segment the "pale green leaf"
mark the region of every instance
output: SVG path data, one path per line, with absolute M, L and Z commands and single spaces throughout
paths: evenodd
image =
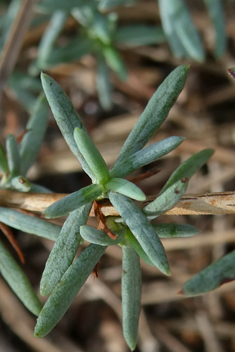
M 191 225 L 185 224 L 170 224 L 172 223 L 162 224 L 154 223 L 152 225 L 156 232 L 160 238 L 165 238 L 184 237 L 190 237 L 195 235 L 199 233 L 200 231 L 195 227 Z
M 2 207 L 0 207 L 0 221 L 7 225 L 24 232 L 42 237 L 55 241 L 58 237 L 61 229 L 61 227 L 59 226 L 33 216 L 30 216 L 14 210 Z
M 215 289 L 222 285 L 235 279 L 235 251 L 233 251 L 207 267 L 184 284 L 183 288 L 181 293 L 187 296 L 193 296 L 202 294 Z
M 161 194 L 168 188 L 178 181 L 182 179 L 183 178 L 191 178 L 208 160 L 213 154 L 215 152 L 211 149 L 205 149 L 195 154 L 188 159 L 179 166 L 172 174 L 162 189 L 160 193 Z
M 68 269 L 63 276 L 61 280 L 57 285 L 49 297 L 44 306 L 37 320 L 37 324 L 35 328 L 34 337 L 42 337 L 49 333 L 60 320 L 63 316 L 69 307 L 75 297 L 100 259 L 104 253 L 106 248 L 107 247 L 90 244 L 79 256 L 75 261 Z
M 104 46 L 102 52 L 105 58 L 107 63 L 112 70 L 118 75 L 121 80 L 126 80 L 127 78 L 127 73 L 126 68 L 122 59 L 117 49 L 112 46 Z
M 121 216 L 126 224 L 129 228 L 140 244 L 144 251 L 155 266 L 166 275 L 170 275 L 170 271 L 167 259 L 165 253 L 164 249 L 155 231 L 145 215 L 132 200 L 120 194 L 114 192 L 110 192 L 109 195 L 110 201 Z
M 103 158 L 91 139 L 87 133 L 82 130 L 78 128 L 75 128 L 74 133 L 74 138 L 76 143 L 79 150 L 83 156 L 90 169 L 94 175 L 96 180 L 99 182 L 97 183 L 103 184 L 107 183 L 110 177 L 108 168 Z
M 135 250 L 142 260 L 146 263 L 151 266 L 155 266 L 154 265 L 142 248 L 137 240 L 128 228 L 126 230 L 126 239 Z
M 183 179 L 178 181 L 167 189 L 153 201 L 143 208 L 143 211 L 148 218 L 153 219 L 158 216 L 162 214 L 173 207 L 175 205 L 185 192 L 187 188 L 188 184 L 188 179 Z
M 48 105 L 44 94 L 41 94 L 37 100 L 31 117 L 28 122 L 26 126 L 26 131 L 20 144 L 19 152 L 20 154 L 21 169 L 21 173 L 25 176 L 28 170 L 34 162 L 36 158 L 44 136 L 46 130 L 48 118 Z
M 95 184 L 94 185 L 90 185 L 83 188 L 75 192 L 68 195 L 56 202 L 51 205 L 44 210 L 43 215 L 47 219 L 60 217 L 66 215 L 70 212 L 76 209 L 93 201 L 98 197 L 100 196 L 103 191 L 103 187 L 101 185 Z
M 75 256 L 77 250 L 80 243 L 81 238 L 80 233 L 80 226 L 86 223 L 91 207 L 91 203 L 73 211 L 67 218 L 61 230 L 60 234 L 55 243 L 47 261 L 41 280 L 40 285 L 40 293 L 44 296 L 51 294 L 51 293 L 65 272 L 71 264 Z
M 110 83 L 109 70 L 109 69 L 103 57 L 99 57 L 98 60 L 98 64 L 96 78 L 96 85 L 99 98 L 101 104 L 104 110 L 110 110 L 112 106 L 112 101 L 111 92 L 112 88 Z
M 111 190 L 115 192 L 119 193 L 136 200 L 138 201 L 142 201 L 146 200 L 146 197 L 144 193 L 141 189 L 131 182 L 127 180 L 120 178 L 112 178 L 111 180 L 106 183 L 105 188 L 106 191 L 110 191 Z
M 11 176 L 12 177 L 16 176 L 20 174 L 20 158 L 18 145 L 16 139 L 13 135 L 9 134 L 8 133 L 6 140 L 6 150 L 7 158 L 9 169 Z
M 158 159 L 167 154 L 176 148 L 180 144 L 184 141 L 183 137 L 172 136 L 147 147 L 129 156 L 125 159 L 123 159 L 120 163 L 116 163 L 110 172 L 110 178 L 120 177 L 124 177 L 131 173 L 135 170 L 148 164 Z
M 52 111 L 58 125 L 65 139 L 71 150 L 78 159 L 84 170 L 93 180 L 94 176 L 78 148 L 73 136 L 75 127 L 77 127 L 86 131 L 86 130 L 79 116 L 73 106 L 70 100 L 59 85 L 52 78 L 47 75 L 42 73 L 41 77 L 43 88 Z
M 155 133 L 167 116 L 171 108 L 174 104 L 179 95 L 183 88 L 189 71 L 189 66 L 179 66 L 169 75 L 159 87 L 150 100 L 143 113 L 142 113 L 133 129 L 127 138 L 121 150 L 117 160 L 114 167 L 116 167 L 128 157 L 143 148 Z
M 15 261 L 10 254 L 5 248 L 0 241 L 0 271 L 2 275 L 11 288 L 18 297 L 26 307 L 30 311 L 35 315 L 39 315 L 41 308 L 41 304 L 30 283 L 28 279 L 22 270 Z
M 129 347 L 132 351 L 135 349 L 137 341 L 138 333 L 138 329 L 139 317 L 141 305 L 141 286 L 142 282 L 141 277 L 141 270 L 139 260 L 139 256 L 131 246 L 123 246 L 122 249 L 123 256 L 122 261 L 122 317 L 123 333 L 126 341 Z
M 117 239 L 112 239 L 103 231 L 98 230 L 93 227 L 86 225 L 84 225 L 80 227 L 80 232 L 83 239 L 91 243 L 92 243 L 103 246 L 115 245 L 122 241 L 124 241 L 123 240 L 125 236 L 125 229 L 120 228 L 119 230 L 115 231 L 114 230 L 114 234 L 118 236 Z

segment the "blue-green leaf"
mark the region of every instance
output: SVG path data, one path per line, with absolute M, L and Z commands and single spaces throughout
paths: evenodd
M 129 156 L 133 154 L 143 148 L 150 139 L 155 133 L 167 116 L 171 108 L 174 104 L 178 96 L 182 90 L 184 86 L 189 70 L 189 66 L 179 66 L 169 75 L 159 87 L 150 100 L 143 113 L 142 113 L 133 129 L 127 138 L 121 150 L 117 160 L 114 167 L 118 167 L 118 164 L 124 160 Z
M 81 129 L 77 128 L 75 128 L 74 133 L 74 138 L 78 148 L 96 179 L 100 184 L 106 184 L 109 179 L 110 179 L 109 172 L 108 168 L 103 158 L 91 139 L 88 134 Z
M 111 180 L 106 183 L 105 188 L 106 191 L 112 190 L 113 191 L 119 193 L 136 200 L 138 201 L 142 201 L 146 200 L 146 197 L 144 193 L 141 189 L 131 182 L 121 178 L 112 178 Z
M 145 215 L 132 200 L 120 194 L 114 192 L 110 192 L 109 195 L 110 201 L 121 216 L 126 224 L 134 235 L 149 258 L 156 267 L 166 275 L 170 275 L 170 271 L 164 249 L 155 231 Z
M 73 211 L 67 218 L 61 230 L 60 234 L 55 243 L 47 261 L 41 280 L 40 285 L 40 293 L 44 296 L 51 294 L 51 293 L 65 272 L 72 263 L 81 240 L 80 231 L 80 226 L 86 223 L 91 207 L 91 203 Z
M 183 0 L 168 0 L 167 2 L 163 0 L 159 0 L 159 6 L 162 19 L 163 23 L 163 28 L 166 29 L 166 34 L 171 42 L 172 48 L 176 47 L 174 46 L 173 40 L 176 36 L 172 36 L 172 32 L 175 32 L 177 36 L 179 41 L 189 56 L 195 60 L 200 62 L 204 61 L 205 57 L 205 53 L 198 33 L 194 25 L 185 3 Z M 169 32 L 169 23 L 173 24 L 170 34 Z M 178 49 L 177 52 L 178 55 Z
M 20 155 L 21 167 L 21 171 L 22 175 L 26 175 L 27 172 L 35 160 L 37 156 L 40 147 L 46 130 L 48 118 L 48 105 L 44 94 L 41 94 L 37 100 L 35 106 L 34 111 L 26 126 L 26 132 L 20 144 L 20 149 L 19 151 Z
M 91 244 L 83 251 L 75 261 L 68 269 L 63 276 L 60 281 L 51 294 L 45 304 L 37 320 L 37 324 L 35 328 L 34 337 L 42 337 L 49 333 L 53 328 L 59 321 L 63 316 L 69 307 L 75 297 L 85 282 L 99 260 L 105 251 L 106 247 L 97 245 Z
M 126 68 L 122 59 L 118 51 L 114 47 L 110 46 L 104 46 L 102 51 L 107 63 L 112 70 L 115 71 L 121 80 L 126 80 L 127 78 L 127 73 Z
M 86 225 L 84 225 L 80 227 L 80 232 L 83 239 L 91 243 L 103 246 L 115 245 L 122 241 L 124 241 L 123 240 L 125 236 L 125 229 L 120 228 L 119 230 L 115 231 L 114 230 L 114 234 L 118 236 L 117 239 L 112 239 L 103 231 L 98 230 L 93 227 Z
M 27 215 L 22 213 L 15 210 L 10 209 L 2 207 L 0 207 L 0 221 L 7 225 L 24 232 L 42 237 L 55 241 L 59 235 L 61 228 L 60 226 L 56 225 L 44 220 L 36 218 L 37 217 Z
M 20 174 L 20 158 L 18 145 L 16 139 L 13 135 L 9 134 L 8 133 L 6 140 L 6 150 L 8 163 L 9 169 L 11 176 L 12 177 L 16 176 Z
M 10 188 L 11 188 L 20 192 L 29 192 L 31 189 L 31 185 L 27 179 L 25 177 L 21 176 L 17 176 L 12 179 L 11 178 L 10 184 Z
M 216 57 L 220 57 L 225 53 L 226 49 L 226 32 L 224 14 L 223 8 L 221 0 L 204 0 L 207 7 L 215 29 L 215 48 L 214 52 Z
M 126 241 L 128 241 L 130 245 L 134 248 L 137 253 L 144 262 L 151 266 L 155 266 L 154 265 L 142 248 L 137 240 L 128 228 L 126 230 Z
M 22 270 L 15 261 L 9 253 L 0 241 L 0 272 L 11 288 L 22 302 L 27 308 L 29 310 L 35 315 L 39 315 L 41 308 L 41 304 L 32 287 L 28 279 Z
M 235 268 L 234 264 L 235 260 L 235 251 L 233 251 L 207 267 L 188 281 L 183 285 L 182 293 L 188 296 L 193 296 L 202 294 L 215 289 L 222 285 L 235 279 Z
M 168 188 L 178 181 L 182 179 L 183 178 L 191 178 L 208 160 L 213 154 L 215 152 L 211 149 L 205 149 L 195 154 L 188 159 L 179 166 L 172 174 L 162 189 L 160 193 L 161 194 Z
M 42 81 L 43 88 L 50 106 L 57 123 L 65 139 L 71 150 L 78 159 L 84 170 L 93 180 L 94 176 L 79 150 L 73 136 L 75 127 L 77 127 L 85 131 L 86 130 L 80 118 L 68 97 L 57 83 L 52 78 L 47 75 L 42 73 L 41 77 Z
M 141 286 L 142 282 L 141 277 L 141 271 L 138 254 L 135 251 L 131 246 L 123 246 L 122 250 L 123 255 L 122 264 L 122 317 L 123 333 L 126 341 L 129 347 L 132 351 L 135 349 L 137 341 L 138 333 L 138 329 L 139 317 L 141 305 Z
M 165 238 L 184 237 L 190 237 L 195 235 L 199 233 L 200 231 L 195 227 L 191 225 L 185 224 L 170 224 L 172 223 L 162 224 L 154 223 L 152 225 L 156 232 L 160 238 Z
M 44 217 L 48 219 L 60 217 L 66 215 L 70 212 L 76 209 L 93 201 L 98 197 L 100 196 L 103 191 L 103 187 L 101 185 L 95 184 L 94 185 L 90 185 L 83 188 L 65 197 L 54 203 L 45 209 L 43 213 Z
M 156 160 L 167 154 L 173 150 L 184 141 L 183 137 L 172 136 L 147 147 L 129 156 L 125 159 L 123 159 L 120 163 L 116 163 L 110 172 L 110 178 L 119 177 L 124 177 L 131 173 L 135 170 Z
M 132 47 L 144 45 L 150 45 L 158 43 L 159 44 L 166 41 L 166 38 L 162 29 L 162 27 L 158 26 L 136 25 L 127 25 L 129 26 L 124 26 L 120 28 L 118 28 L 115 34 L 115 38 L 116 42 L 127 45 L 127 46 Z
M 143 211 L 148 218 L 153 219 L 158 216 L 162 214 L 173 207 L 186 191 L 188 184 L 188 178 L 178 181 L 167 189 L 153 201 L 143 208 Z
M 0 143 L 0 170 L 2 174 L 6 177 L 8 176 L 9 170 L 8 164 L 5 151 L 2 145 Z

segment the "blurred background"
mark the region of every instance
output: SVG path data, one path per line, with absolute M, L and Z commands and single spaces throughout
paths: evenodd
M 94 0 L 90 1 L 74 0 L 45 0 L 41 1 L 13 0 L 0 2 L 0 87 L 1 105 L 0 112 L 1 142 L 4 146 L 6 134 L 11 133 L 17 137 L 21 135 L 42 88 L 39 77 L 42 70 L 52 76 L 66 91 L 107 163 L 111 168 L 122 145 L 153 93 L 169 73 L 179 64 L 191 64 L 191 69 L 184 89 L 160 130 L 152 139 L 151 143 L 173 135 L 183 136 L 187 139 L 174 151 L 151 165 L 150 169 L 156 168 L 160 170 L 156 175 L 138 183 L 147 195 L 157 195 L 169 176 L 182 161 L 204 148 L 213 148 L 215 153 L 208 163 L 191 180 L 187 193 L 198 194 L 212 192 L 235 191 L 235 83 L 226 71 L 235 65 L 235 1 L 225 1 L 138 0 Z M 190 238 L 167 239 L 163 241 L 172 271 L 172 277 L 165 277 L 156 269 L 141 262 L 143 278 L 142 303 L 137 352 L 235 352 L 235 283 L 231 282 L 204 296 L 186 299 L 178 293 L 184 283 L 203 268 L 235 248 L 235 223 L 233 215 L 211 215 L 207 216 L 160 216 L 158 222 L 189 223 L 202 230 L 197 236 Z M 128 350 L 122 335 L 120 285 L 121 273 L 121 249 L 117 246 L 109 248 L 99 263 L 98 278 L 90 277 L 62 320 L 46 338 L 38 339 L 33 337 L 35 318 L 23 306 L 1 277 L 0 282 L 0 351 L 7 352 L 86 352 L 124 352 Z M 89 178 L 82 172 L 79 164 L 68 148 L 52 116 L 50 116 L 48 127 L 37 161 L 28 174 L 29 179 L 49 188 L 56 193 L 70 193 L 90 183 Z M 38 238 L 13 230 L 26 258 L 24 270 L 38 293 L 41 273 L 53 244 L 50 240 Z M 11 250 L 4 236 L 0 235 L 5 244 Z M 142 168 L 139 173 L 145 172 L 149 168 Z

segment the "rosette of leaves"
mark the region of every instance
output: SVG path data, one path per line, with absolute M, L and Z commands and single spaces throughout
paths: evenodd
M 30 183 L 25 176 L 29 168 L 35 160 L 46 129 L 48 116 L 48 106 L 44 94 L 39 97 L 35 106 L 34 111 L 26 126 L 26 130 L 22 138 L 17 139 L 9 133 L 6 139 L 6 151 L 0 144 L 0 170 L 1 174 L 0 187 L 1 190 L 9 190 L 23 192 L 49 192 L 44 187 Z M 24 256 L 10 228 L 11 227 L 24 232 L 53 240 L 57 238 L 61 230 L 60 226 L 54 225 L 42 219 L 28 215 L 12 209 L 0 207 L 0 229 L 6 236 L 16 251 L 22 263 L 24 263 Z M 0 240 L 0 272 L 11 288 L 23 303 L 33 314 L 38 315 L 41 309 L 41 304 L 28 279 L 21 268 Z
M 92 184 L 81 189 L 52 204 L 43 213 L 44 217 L 48 219 L 68 215 L 60 234 L 56 241 L 47 261 L 42 277 L 40 287 L 41 294 L 49 296 L 38 318 L 35 333 L 36 338 L 47 335 L 62 317 L 109 245 L 118 245 L 122 247 L 123 257 L 122 293 L 124 338 L 132 350 L 136 347 L 140 308 L 141 290 L 141 275 L 139 261 L 140 257 L 147 263 L 156 267 L 166 275 L 170 275 L 170 270 L 165 252 L 159 237 L 192 236 L 199 231 L 192 226 L 183 224 L 152 225 L 150 221 L 174 206 L 186 190 L 189 178 L 206 162 L 213 152 L 210 148 L 197 153 L 180 166 L 172 175 L 156 199 L 141 210 L 135 201 L 144 201 L 146 197 L 142 190 L 134 184 L 124 178 L 135 170 L 156 160 L 176 148 L 185 138 L 173 136 L 149 146 L 145 146 L 166 118 L 169 111 L 183 88 L 189 70 L 189 66 L 179 66 L 163 82 L 153 96 L 125 142 L 115 163 L 110 171 L 103 158 L 89 136 L 79 116 L 73 107 L 69 99 L 58 84 L 46 74 L 42 74 L 42 85 L 52 111 L 59 127 L 67 143 L 87 174 L 91 177 Z M 101 201 L 108 198 L 120 215 L 119 217 L 109 217 L 105 218 L 101 210 Z M 92 203 L 99 223 L 98 229 L 86 225 Z M 82 239 L 90 242 L 87 248 L 74 260 L 77 249 Z

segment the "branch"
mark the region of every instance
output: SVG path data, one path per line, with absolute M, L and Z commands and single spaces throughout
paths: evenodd
M 224 192 L 188 195 L 184 195 L 175 206 L 163 215 L 208 215 L 235 214 L 235 191 L 233 192 Z M 12 208 L 16 208 L 34 212 L 42 212 L 47 207 L 53 203 L 66 196 L 66 194 L 60 194 L 26 193 L 16 192 L 5 190 L 0 190 L 0 206 Z M 100 202 L 102 211 L 105 216 L 115 216 L 119 215 L 117 212 L 107 199 Z M 137 202 L 141 209 L 158 196 L 149 196 L 145 202 Z M 94 216 L 94 209 L 92 209 L 90 215 L 90 216 Z

